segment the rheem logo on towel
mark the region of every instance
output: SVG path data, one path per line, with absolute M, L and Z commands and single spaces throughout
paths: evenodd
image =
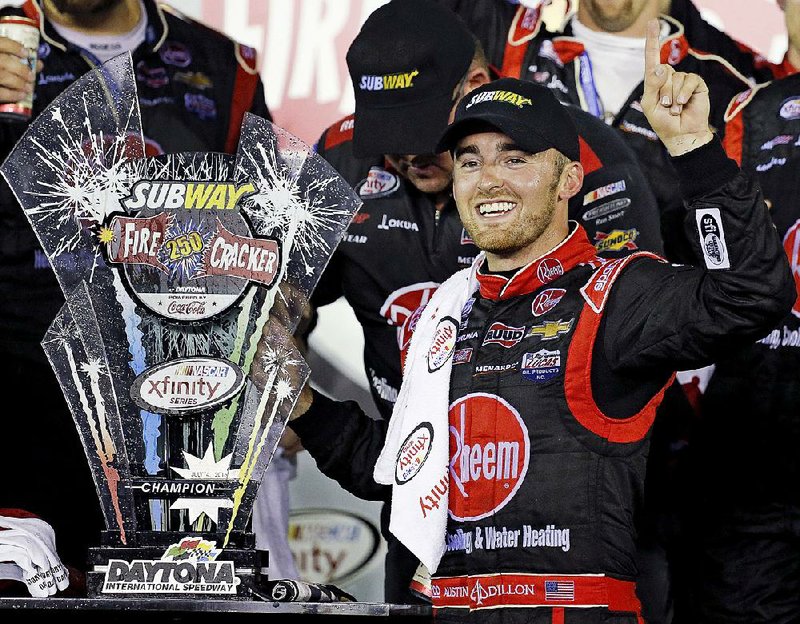
M 497 395 L 474 393 L 453 402 L 449 410 L 450 452 L 449 476 L 450 480 L 449 514 L 458 521 L 478 520 L 498 511 L 513 499 L 524 479 L 528 468 L 530 446 L 527 428 L 516 409 Z

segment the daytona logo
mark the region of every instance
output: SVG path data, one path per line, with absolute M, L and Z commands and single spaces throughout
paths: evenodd
M 478 520 L 498 511 L 513 498 L 526 475 L 529 458 L 529 441 L 527 428 L 518 412 L 502 398 L 493 395 L 478 393 L 466 396 L 453 403 L 449 410 L 450 454 L 449 476 L 452 483 L 449 500 L 449 513 L 456 520 Z
M 102 589 L 102 593 L 126 593 L 130 594 L 151 593 L 235 594 L 240 580 L 234 573 L 233 562 L 229 561 L 196 562 L 190 561 L 179 562 L 158 560 L 136 560 L 131 562 L 111 559 Z
M 525 331 L 525 327 L 512 327 L 500 322 L 494 322 L 487 332 L 482 345 L 493 344 L 498 344 L 505 348 L 510 348 L 520 342 L 524 335 Z

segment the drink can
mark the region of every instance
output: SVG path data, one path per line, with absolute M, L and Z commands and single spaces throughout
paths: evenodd
M 9 38 L 22 44 L 28 54 L 27 59 L 20 59 L 35 75 L 40 34 L 38 24 L 35 20 L 26 17 L 12 16 L 0 17 L 0 36 Z M 27 121 L 31 119 L 33 104 L 33 95 L 31 91 L 21 101 L 0 104 L 0 118 L 18 121 Z

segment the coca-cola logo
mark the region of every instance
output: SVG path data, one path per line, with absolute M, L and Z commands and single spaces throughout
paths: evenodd
M 445 317 L 438 323 L 431 346 L 429 350 L 427 359 L 428 363 L 428 371 L 431 373 L 442 368 L 447 361 L 452 356 L 456 342 L 458 323 L 453 317 Z
M 540 282 L 545 283 L 550 282 L 564 274 L 563 266 L 559 260 L 552 258 L 546 258 L 541 260 L 537 268 L 536 274 Z
M 532 314 L 536 317 L 542 316 L 553 309 L 561 300 L 566 292 L 566 289 L 547 289 L 536 296 L 532 304 Z
M 419 473 L 431 450 L 434 432 L 431 423 L 423 422 L 413 430 L 402 444 L 397 456 L 395 480 L 398 485 L 406 483 Z
M 515 495 L 526 476 L 529 460 L 530 445 L 527 428 L 519 414 L 507 401 L 495 395 L 478 393 L 468 395 L 454 402 L 449 409 L 450 456 L 449 475 L 451 484 L 450 488 L 449 513 L 455 519 L 460 521 L 481 519 L 503 508 Z
M 484 338 L 483 345 L 492 344 L 498 344 L 505 348 L 510 348 L 520 342 L 524 335 L 525 331 L 525 327 L 519 327 L 509 326 L 500 322 L 496 322 L 491 325 Z
M 787 254 L 794 279 L 798 297 L 791 311 L 795 316 L 800 317 L 800 220 L 797 220 L 791 228 L 787 232 L 784 238 L 784 248 Z
M 201 300 L 194 300 L 192 301 L 171 301 L 167 309 L 167 313 L 172 317 L 200 317 L 205 316 L 206 302 Z

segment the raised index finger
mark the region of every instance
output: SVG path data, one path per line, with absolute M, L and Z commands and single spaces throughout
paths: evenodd
M 660 45 L 659 37 L 660 35 L 660 22 L 656 19 L 648 20 L 647 29 L 645 51 L 645 73 L 646 77 L 650 76 L 657 66 L 661 64 Z

